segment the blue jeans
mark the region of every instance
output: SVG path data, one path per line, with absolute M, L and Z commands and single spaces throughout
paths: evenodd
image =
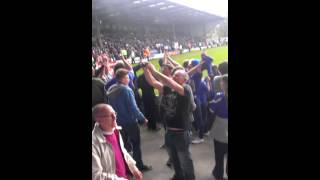
M 169 155 L 172 161 L 172 163 L 174 167 L 175 172 L 175 176 L 179 179 L 191 180 L 195 180 L 194 168 L 192 158 L 191 160 L 191 155 L 189 150 L 190 138 L 187 131 L 181 131 L 179 132 L 167 130 L 165 137 L 165 142 L 168 149 Z

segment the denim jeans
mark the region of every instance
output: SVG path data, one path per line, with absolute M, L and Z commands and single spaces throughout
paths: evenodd
M 165 142 L 169 152 L 169 155 L 172 161 L 172 163 L 174 167 L 175 172 L 175 176 L 179 179 L 191 180 L 195 180 L 194 168 L 193 164 L 193 160 L 191 159 L 191 155 L 189 150 L 190 138 L 187 131 L 181 131 L 179 132 L 167 130 L 165 137 Z

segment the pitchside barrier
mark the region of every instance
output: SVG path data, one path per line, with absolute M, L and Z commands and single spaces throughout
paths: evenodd
M 155 53 L 158 51 L 152 50 L 151 51 L 151 55 L 149 59 L 151 60 L 152 59 L 157 59 L 162 58 L 164 57 L 164 53 Z M 179 50 L 172 51 L 168 52 L 170 56 L 187 53 L 189 52 L 189 49 L 182 49 L 181 51 Z M 209 47 L 205 46 L 200 48 L 200 47 L 191 48 L 190 52 L 191 51 L 196 51 L 203 50 L 208 48 L 217 47 L 217 45 L 212 45 L 214 46 L 207 46 Z M 141 59 L 139 58 L 141 57 L 136 57 L 134 58 L 135 62 L 136 63 L 140 63 Z M 129 61 L 132 65 L 132 59 L 130 58 L 126 60 Z M 147 61 L 147 59 L 145 58 L 143 59 L 142 60 L 143 61 Z

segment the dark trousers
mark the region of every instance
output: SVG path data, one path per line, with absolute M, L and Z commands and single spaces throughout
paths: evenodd
M 205 133 L 207 122 L 207 105 L 208 107 L 207 103 L 202 103 L 201 106 L 201 110 L 202 120 L 203 126 L 203 130 Z
M 179 179 L 191 180 L 195 180 L 194 168 L 193 164 L 193 160 L 191 159 L 191 155 L 189 150 L 190 138 L 187 131 L 178 132 L 167 130 L 165 137 L 165 142 L 168 149 L 170 158 L 174 167 L 175 172 L 175 176 Z
M 216 163 L 214 168 L 212 172 L 213 175 L 217 178 L 223 178 L 224 168 L 224 155 L 228 153 L 228 144 L 226 143 L 224 143 L 214 140 L 214 147 L 215 159 L 215 163 Z M 227 157 L 226 172 L 228 176 L 228 159 Z
M 141 112 L 144 112 L 144 108 L 143 104 L 142 99 L 139 94 L 137 89 L 135 87 L 134 91 L 135 99 L 137 105 Z
M 205 133 L 211 130 L 213 123 L 215 119 L 215 114 L 210 112 L 211 111 L 207 110 L 207 122 L 205 126 Z
M 196 111 L 195 109 L 194 114 L 196 129 L 200 130 L 199 131 L 199 138 L 201 138 L 202 139 L 204 134 L 206 122 L 207 114 L 207 106 L 206 104 L 202 104 L 199 102 L 201 101 L 196 98 L 195 101 L 196 107 Z
M 157 117 L 158 117 L 156 113 L 157 113 L 157 108 L 156 103 L 155 103 L 153 98 L 151 97 L 147 98 L 144 98 L 143 100 L 145 116 L 148 120 L 148 129 L 152 129 L 155 130 L 156 128 Z
M 132 57 L 131 60 L 132 58 L 132 64 L 135 64 L 135 58 Z
M 137 167 L 141 170 L 143 166 L 143 164 L 141 150 L 140 146 L 141 146 L 140 130 L 138 124 L 139 123 L 133 123 L 131 124 L 126 124 L 122 126 L 121 135 L 122 136 L 125 147 L 129 153 L 132 149 L 133 153 L 133 158 L 136 162 Z
M 167 128 L 165 118 L 165 113 L 163 109 L 163 107 L 159 106 L 159 118 L 160 120 L 163 125 L 164 130 L 166 131 L 166 126 Z

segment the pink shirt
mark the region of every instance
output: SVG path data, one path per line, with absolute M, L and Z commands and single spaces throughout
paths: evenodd
M 126 173 L 126 169 L 124 160 L 121 149 L 119 145 L 117 135 L 114 133 L 110 134 L 112 135 L 104 135 L 106 138 L 107 142 L 109 142 L 112 146 L 115 157 L 116 167 L 116 175 L 119 177 L 128 178 Z

